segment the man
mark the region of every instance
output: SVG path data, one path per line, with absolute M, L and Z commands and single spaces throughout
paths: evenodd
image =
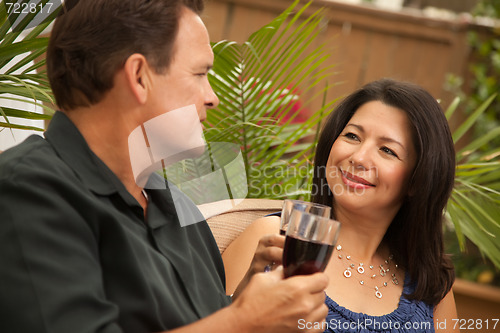
M 205 221 L 181 227 L 169 189 L 145 189 L 137 184 L 132 170 L 128 139 L 133 130 L 160 115 L 194 104 L 201 122 L 206 117 L 206 109 L 216 106 L 218 101 L 206 78 L 213 61 L 208 34 L 199 16 L 203 2 L 194 0 L 85 0 L 75 4 L 66 0 L 67 11 L 57 19 L 53 29 L 47 57 L 48 74 L 59 108 L 43 138 L 34 136 L 0 155 L 0 309 L 0 332 L 72 333 L 85 332 L 157 332 L 171 330 L 178 332 L 299 332 L 299 321 L 319 330 L 313 323 L 323 321 L 327 313 L 323 292 L 328 280 L 322 273 L 283 280 L 282 272 L 258 273 L 267 263 L 280 260 L 281 237 L 269 237 L 261 242 L 249 273 L 231 303 L 224 290 L 224 270 L 216 244 Z

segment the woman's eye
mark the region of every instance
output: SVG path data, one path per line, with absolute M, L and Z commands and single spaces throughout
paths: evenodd
M 358 136 L 355 134 L 351 132 L 347 132 L 349 133 L 344 134 L 344 138 L 345 137 L 352 140 L 359 140 Z
M 383 152 L 393 156 L 398 157 L 396 153 L 392 150 L 386 147 L 382 147 L 381 149 Z

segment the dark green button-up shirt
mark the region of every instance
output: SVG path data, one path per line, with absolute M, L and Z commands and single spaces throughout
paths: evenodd
M 46 133 L 46 139 L 34 135 L 20 145 L 0 154 L 0 333 L 17 333 L 142 332 L 157 332 L 185 325 L 206 316 L 227 305 L 223 264 L 211 232 L 205 221 L 181 227 L 175 211 L 171 190 L 148 190 L 149 202 L 145 221 L 143 209 L 106 165 L 92 152 L 77 129 L 63 113 L 57 111 Z M 193 219 L 199 212 L 193 204 Z M 183 205 L 192 205 L 186 198 Z

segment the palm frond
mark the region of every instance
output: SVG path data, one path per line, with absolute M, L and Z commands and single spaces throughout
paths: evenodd
M 271 22 L 252 34 L 246 42 L 240 45 L 231 41 L 224 41 L 213 44 L 215 58 L 214 67 L 210 74 L 210 81 L 220 101 L 219 106 L 208 114 L 207 121 L 206 138 L 208 142 L 221 141 L 237 143 L 241 148 L 245 165 L 250 197 L 298 197 L 307 198 L 309 191 L 308 185 L 311 179 L 312 155 L 315 145 L 314 141 L 323 116 L 333 103 L 325 103 L 312 113 L 306 109 L 316 100 L 320 100 L 329 88 L 327 82 L 333 74 L 333 65 L 328 63 L 329 55 L 324 44 L 318 45 L 318 35 L 321 30 L 322 12 L 320 10 L 310 15 L 303 15 L 310 3 L 299 8 L 299 1 L 295 1 L 292 5 Z M 296 124 L 297 117 L 307 112 L 307 119 Z
M 480 150 L 492 139 L 500 135 L 500 127 L 496 127 L 471 142 L 457 152 L 457 162 L 455 186 L 447 206 L 447 217 L 453 223 L 461 249 L 465 249 L 465 237 L 471 240 L 485 256 L 489 258 L 500 269 L 500 149 L 494 149 L 487 151 Z M 495 98 L 495 94 L 489 98 L 462 123 L 453 134 L 454 142 L 458 141 L 475 123 L 487 109 Z M 459 105 L 459 100 L 454 100 L 445 114 L 449 117 Z
M 34 109 L 16 109 L 3 107 L 0 111 L 0 116 L 6 121 L 0 123 L 0 127 L 4 127 L 35 130 L 42 130 L 42 129 L 30 126 L 15 125 L 10 122 L 9 117 L 15 117 L 29 119 L 47 119 L 51 116 L 35 116 L 32 111 L 38 107 L 43 108 L 48 115 L 52 114 L 53 110 L 45 104 L 53 104 L 54 100 L 45 71 L 39 69 L 46 64 L 43 58 L 48 42 L 48 38 L 40 36 L 56 16 L 59 8 L 55 6 L 51 9 L 50 14 L 41 22 L 37 22 L 37 12 L 25 13 L 8 13 L 2 4 L 0 12 L 0 100 L 22 101 L 27 105 L 32 104 Z M 50 0 L 40 0 L 36 6 L 45 6 Z M 14 29 L 12 29 L 14 21 L 15 23 Z
M 455 143 L 475 124 L 477 120 L 484 112 L 496 97 L 496 94 L 495 94 L 491 96 L 484 102 L 465 120 L 454 132 L 452 136 Z

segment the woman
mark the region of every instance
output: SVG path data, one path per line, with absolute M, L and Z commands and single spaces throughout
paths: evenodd
M 330 278 L 326 300 L 329 310 L 325 325 L 325 332 L 377 332 L 381 331 L 422 332 L 454 332 L 453 320 L 456 316 L 456 309 L 451 289 L 454 279 L 453 267 L 443 248 L 443 212 L 454 185 L 455 157 L 454 148 L 448 124 L 438 103 L 427 91 L 413 84 L 383 79 L 368 84 L 347 97 L 327 119 L 317 146 L 312 194 L 312 201 L 331 206 L 333 217 L 343 223 L 337 246 L 325 271 Z M 262 234 L 277 229 L 277 218 L 268 217 L 259 220 L 228 248 L 223 255 L 228 277 L 228 287 L 233 285 L 232 280 L 239 280 L 239 266 L 248 267 L 249 262 L 235 261 L 244 247 L 251 247 Z M 284 241 L 275 235 L 264 237 L 259 244 L 259 251 L 267 253 L 270 262 L 281 263 L 279 249 Z

